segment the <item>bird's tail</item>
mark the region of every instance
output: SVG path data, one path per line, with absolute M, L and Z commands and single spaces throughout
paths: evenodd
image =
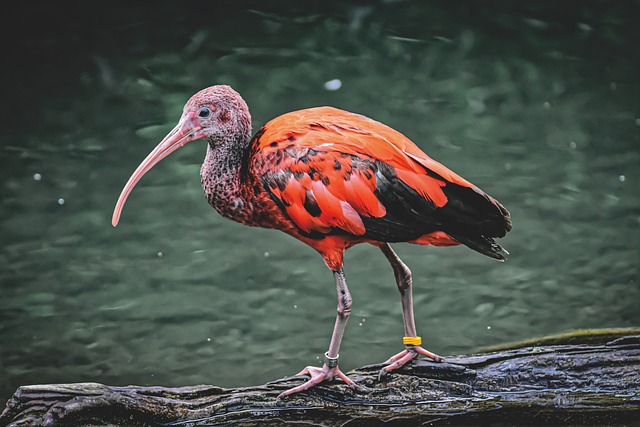
M 493 239 L 503 237 L 512 229 L 510 214 L 505 207 L 496 200 L 476 187 L 463 187 L 452 184 L 448 184 L 444 189 L 450 202 L 442 208 L 448 212 L 443 212 L 443 218 L 448 218 L 444 222 L 443 231 L 461 243 L 478 252 L 495 259 L 502 261 L 506 260 L 507 251 Z

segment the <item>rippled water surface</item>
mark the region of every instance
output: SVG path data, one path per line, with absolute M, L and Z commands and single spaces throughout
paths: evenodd
M 640 76 L 635 3 L 586 2 L 575 10 L 568 5 L 493 3 L 492 7 L 404 1 L 371 3 L 237 5 L 227 10 L 183 8 L 180 4 L 98 11 L 41 9 L 28 15 L 32 30 L 13 37 L 19 52 L 13 67 L 4 69 L 0 158 L 0 401 L 7 399 L 19 384 L 94 381 L 110 384 L 179 385 L 203 383 L 232 386 L 256 384 L 298 372 L 304 365 L 317 364 L 326 349 L 334 322 L 336 301 L 333 277 L 315 252 L 280 232 L 248 228 L 219 217 L 203 197 L 198 173 L 206 145 L 196 141 L 165 160 L 142 179 L 126 205 L 120 225 L 113 229 L 109 221 L 118 193 L 136 166 L 176 122 L 185 101 L 197 90 L 213 84 L 230 84 L 244 96 L 251 110 L 255 129 L 278 114 L 305 107 L 331 105 L 367 115 L 402 131 L 428 153 L 499 199 L 512 212 L 514 231 L 500 242 L 512 253 L 507 263 L 497 263 L 468 249 L 395 245 L 414 275 L 417 326 L 429 349 L 443 355 L 471 352 L 479 347 L 575 329 L 640 325 L 638 270 L 640 229 Z M 402 317 L 392 271 L 377 248 L 361 245 L 347 252 L 345 270 L 355 304 L 341 352 L 341 366 L 346 369 L 381 361 L 402 349 Z

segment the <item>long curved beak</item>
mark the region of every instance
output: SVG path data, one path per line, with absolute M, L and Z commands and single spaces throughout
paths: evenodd
M 181 118 L 180 122 L 177 125 L 153 150 L 141 163 L 133 173 L 124 187 L 120 195 L 115 207 L 112 218 L 112 226 L 117 226 L 125 203 L 129 195 L 142 176 L 163 159 L 189 142 L 202 138 L 206 135 L 197 120 L 194 113 L 189 113 Z

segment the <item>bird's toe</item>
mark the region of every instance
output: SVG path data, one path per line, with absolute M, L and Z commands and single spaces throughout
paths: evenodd
M 337 377 L 341 379 L 344 383 L 353 389 L 358 390 L 359 386 L 349 378 L 337 367 L 329 368 L 326 364 L 321 368 L 309 366 L 302 370 L 297 376 L 308 376 L 311 378 L 304 383 L 296 387 L 294 387 L 283 392 L 278 395 L 278 400 L 292 394 L 307 390 L 325 381 L 329 381 Z

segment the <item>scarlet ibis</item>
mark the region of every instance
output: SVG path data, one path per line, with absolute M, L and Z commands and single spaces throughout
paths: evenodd
M 390 243 L 402 242 L 440 246 L 463 244 L 486 256 L 503 261 L 507 252 L 493 240 L 511 230 L 510 214 L 499 202 L 463 178 L 428 156 L 400 132 L 367 117 L 331 107 L 310 108 L 284 114 L 270 121 L 251 138 L 251 118 L 247 105 L 240 95 L 229 86 L 218 85 L 201 90 L 188 100 L 177 125 L 138 166 L 123 189 L 114 210 L 112 224 L 117 225 L 126 199 L 140 178 L 162 159 L 191 141 L 203 139 L 208 143 L 206 156 L 200 172 L 202 183 L 208 202 L 223 216 L 247 225 L 281 230 L 315 249 L 334 274 L 338 297 L 338 312 L 329 346 L 322 368 L 310 366 L 298 374 L 311 377 L 306 383 L 281 393 L 281 397 L 307 389 L 323 381 L 338 377 L 351 387 L 357 387 L 338 367 L 339 350 L 352 304 L 343 269 L 344 251 L 357 243 L 368 243 L 379 247 L 391 265 L 401 297 L 404 326 L 404 350 L 386 361 L 381 376 L 404 365 L 421 354 L 435 361 L 444 359 L 421 347 L 421 338 L 417 335 L 413 312 L 411 272 L 392 249 Z

